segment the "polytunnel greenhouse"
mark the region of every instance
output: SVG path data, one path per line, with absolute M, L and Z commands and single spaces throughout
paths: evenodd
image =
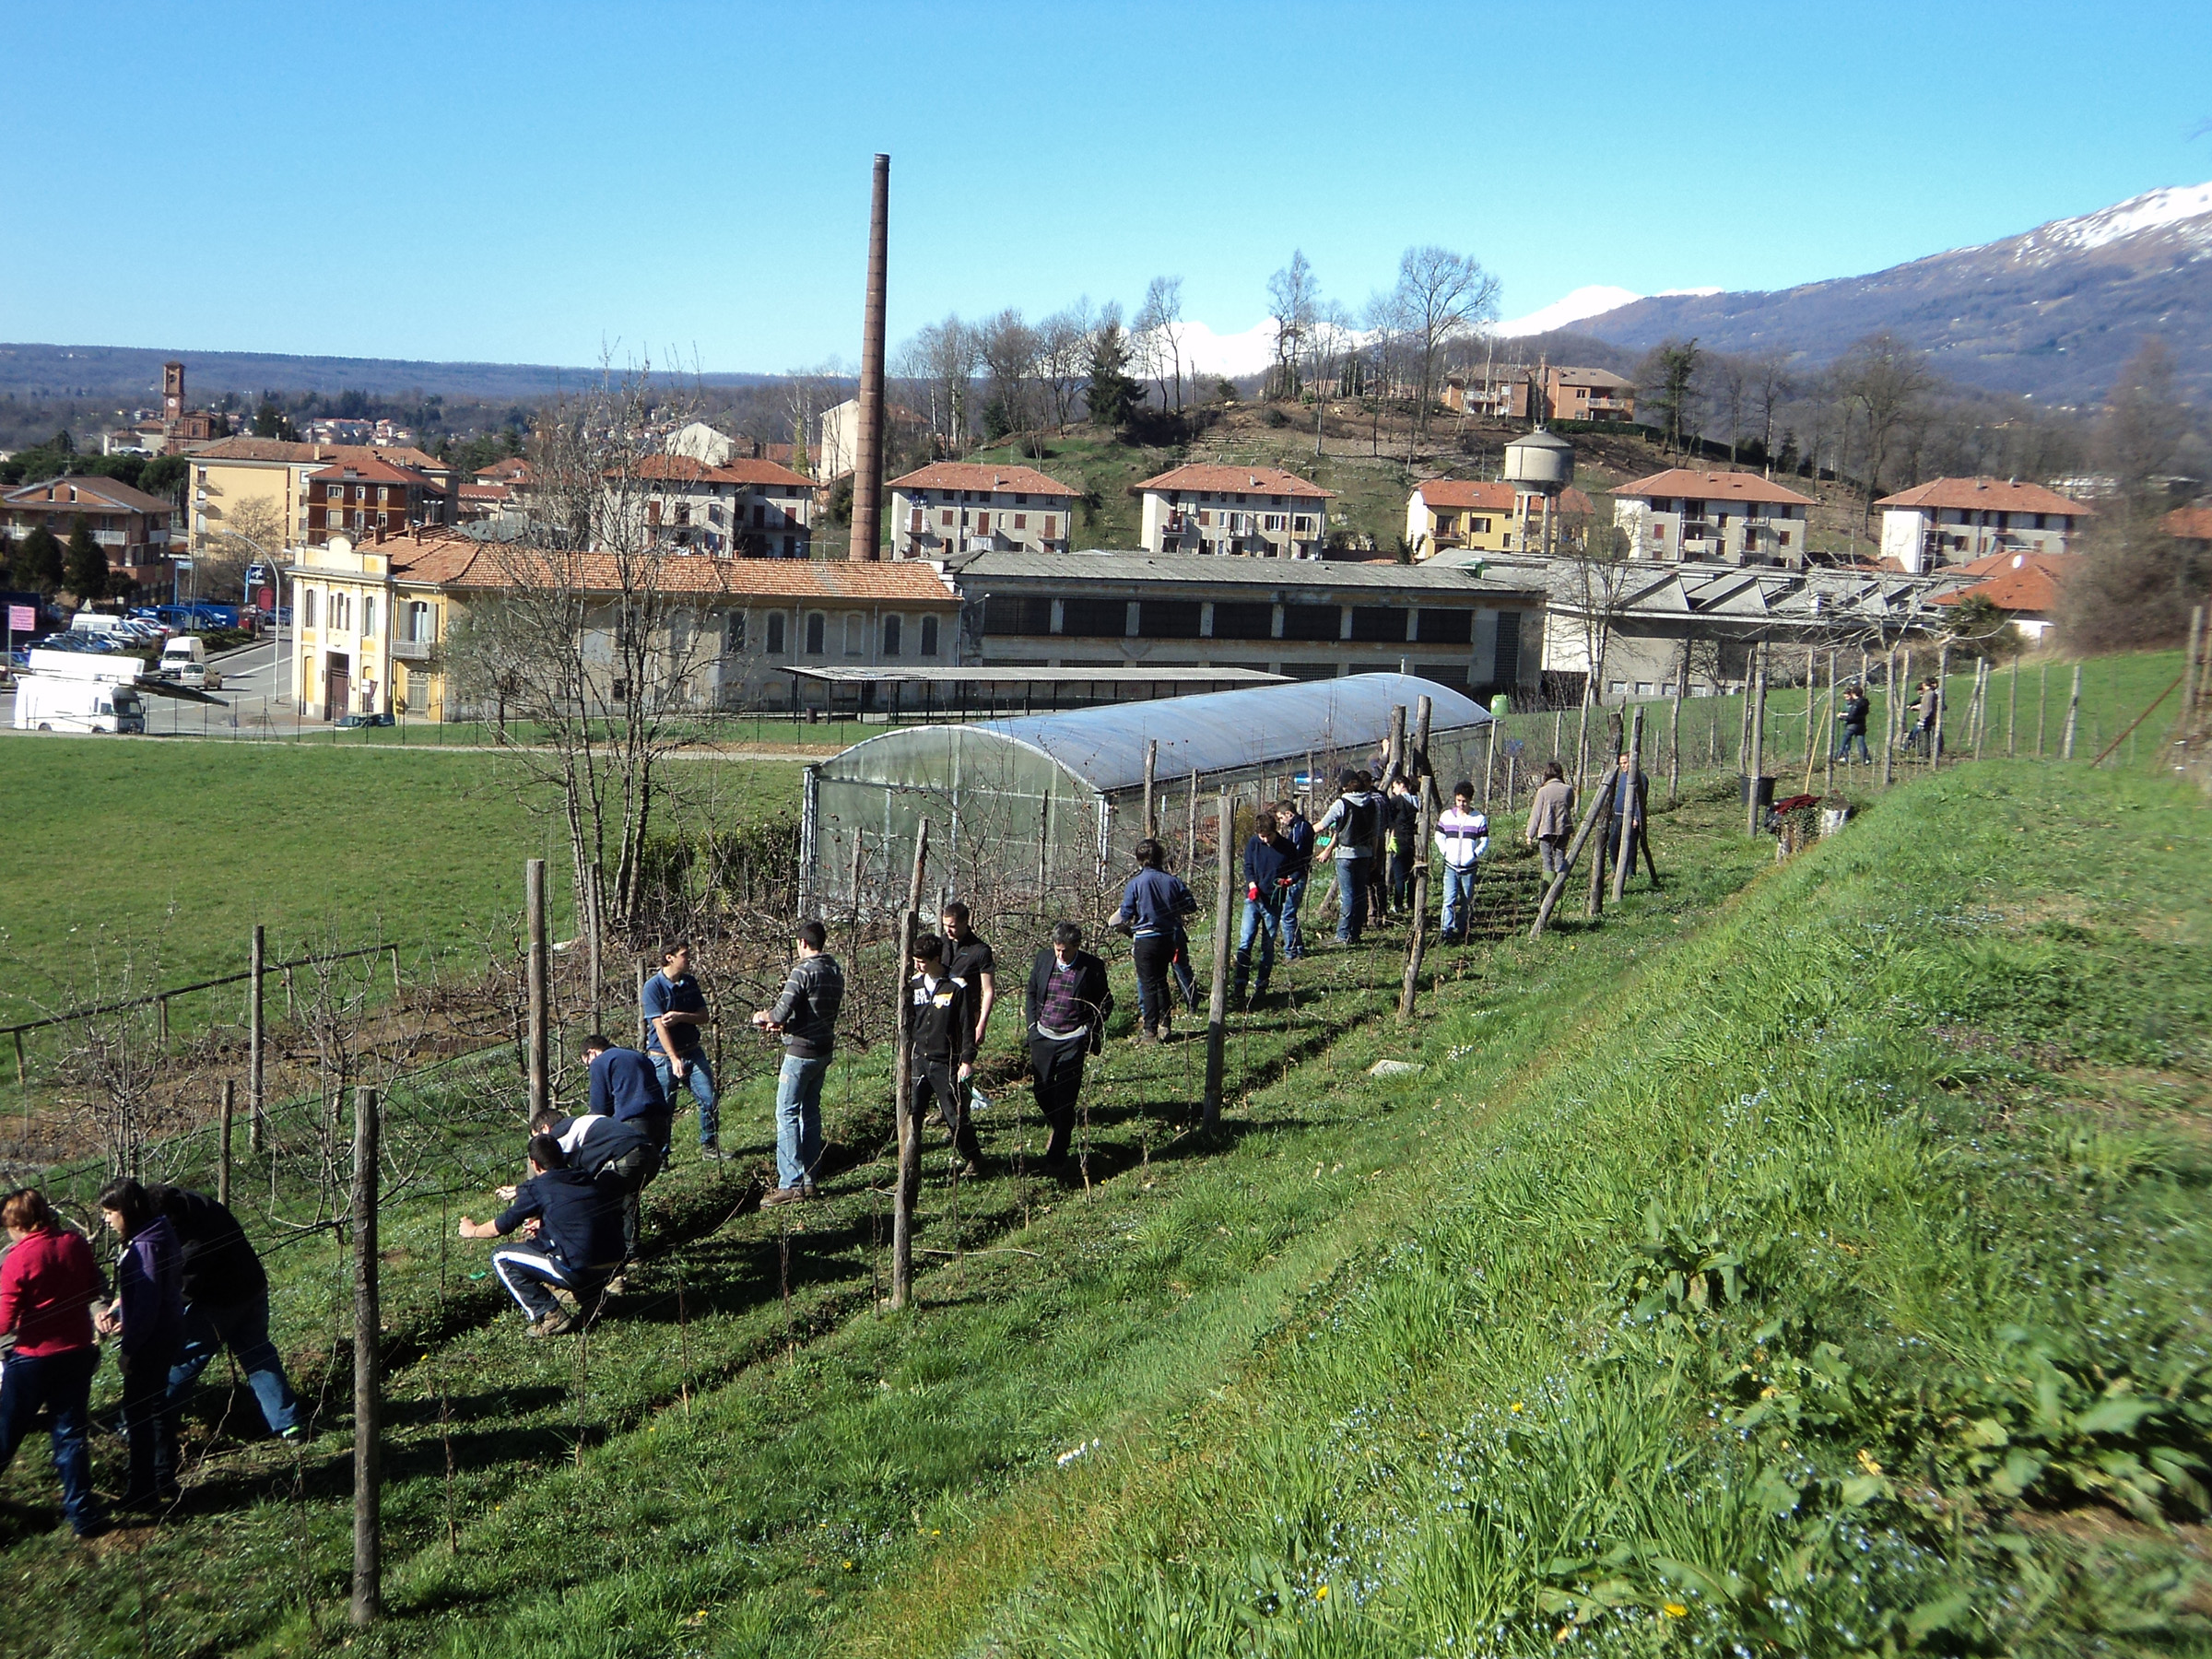
M 878 913 L 904 904 L 919 822 L 930 822 L 925 902 L 959 896 L 986 905 L 990 913 L 1021 911 L 1096 920 L 1122 887 L 1144 829 L 1147 756 L 1152 763 L 1154 818 L 1175 869 L 1211 853 L 1220 791 L 1242 804 L 1296 794 L 1325 806 L 1341 768 L 1364 765 L 1379 772 L 1394 711 L 1403 709 L 1410 744 L 1420 698 L 1431 700 L 1429 761 L 1447 790 L 1454 778 L 1479 774 L 1488 712 L 1463 693 L 1412 675 L 1370 674 L 961 724 L 904 728 L 866 739 L 806 771 L 802 843 L 806 909 L 813 914 Z

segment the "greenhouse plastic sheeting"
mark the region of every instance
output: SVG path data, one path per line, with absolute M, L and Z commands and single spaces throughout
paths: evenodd
M 1416 676 L 1362 673 L 1344 677 L 1089 708 L 1073 712 L 977 723 L 977 727 L 1041 749 L 1102 794 L 1142 786 L 1147 742 L 1158 740 L 1157 775 L 1161 779 L 1244 771 L 1312 752 L 1371 748 L 1387 732 L 1394 708 L 1406 708 L 1411 731 L 1413 712 L 1422 695 L 1432 699 L 1431 732 L 1488 723 L 1491 715 L 1469 697 Z

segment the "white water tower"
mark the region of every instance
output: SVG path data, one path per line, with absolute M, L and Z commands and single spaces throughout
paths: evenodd
M 1540 495 L 1544 500 L 1543 551 L 1548 555 L 1554 550 L 1554 520 L 1557 499 L 1571 484 L 1575 463 L 1571 445 L 1539 424 L 1529 433 L 1504 446 L 1504 477 L 1524 491 Z

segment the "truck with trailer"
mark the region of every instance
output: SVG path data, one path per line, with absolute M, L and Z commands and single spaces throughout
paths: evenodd
M 34 649 L 29 653 L 27 669 L 17 677 L 14 724 L 16 729 L 52 732 L 142 734 L 146 731 L 145 702 L 136 683 L 147 668 L 143 659 L 120 653 L 93 653 Z

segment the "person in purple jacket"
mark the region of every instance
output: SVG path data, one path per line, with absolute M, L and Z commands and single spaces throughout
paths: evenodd
M 176 1421 L 167 1404 L 169 1375 L 183 1338 L 182 1251 L 173 1229 L 136 1180 L 112 1182 L 97 1201 L 106 1225 L 122 1241 L 115 1270 L 117 1297 L 94 1321 L 102 1334 L 117 1337 L 119 1362 L 124 1377 L 123 1420 L 129 1445 L 130 1477 L 119 1508 L 146 1508 L 174 1501 L 178 1495 Z

